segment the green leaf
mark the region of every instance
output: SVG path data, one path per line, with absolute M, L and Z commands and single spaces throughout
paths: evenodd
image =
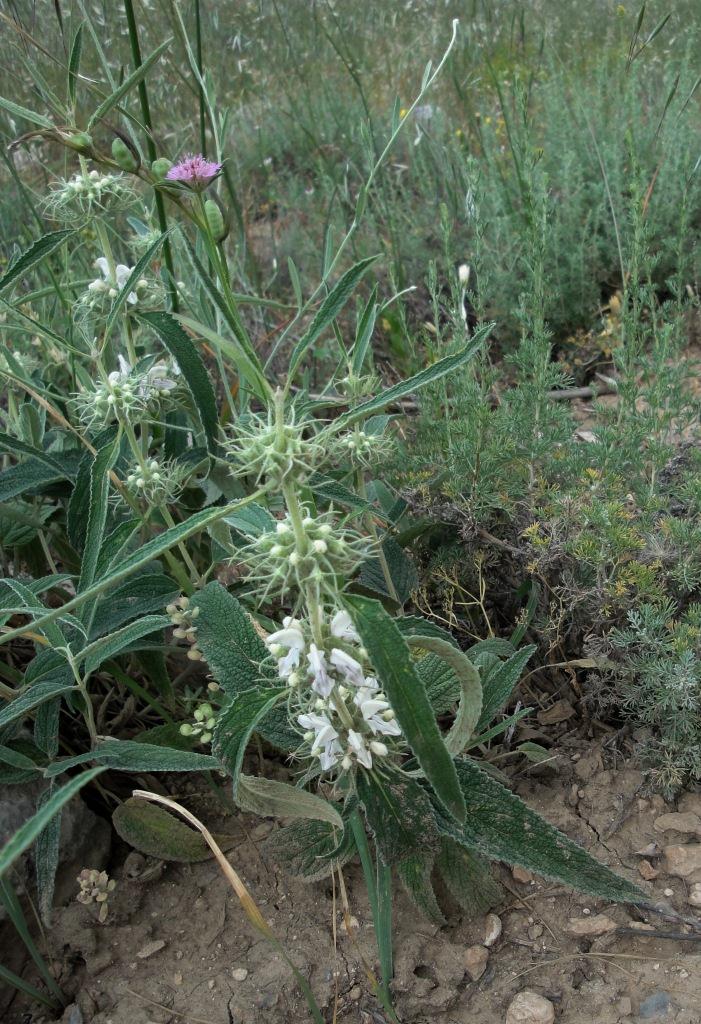
M 117 807 L 112 816 L 112 823 L 119 837 L 143 854 L 168 861 L 182 863 L 195 863 L 211 858 L 212 852 L 199 831 L 195 831 L 164 808 L 143 799 L 131 797 Z
M 376 397 L 369 399 L 344 413 L 333 422 L 332 428 L 335 433 L 345 429 L 352 424 L 382 410 L 389 404 L 451 373 L 474 356 L 494 326 L 490 324 L 478 329 L 468 343 L 459 351 L 436 362 L 408 379 L 389 388 Z
M 361 376 L 380 305 L 376 303 L 377 294 L 377 286 L 375 284 L 358 324 L 355 341 L 353 346 L 351 363 L 352 373 L 356 376 Z
M 58 867 L 61 830 L 62 811 L 60 809 L 46 825 L 37 838 L 34 854 L 39 910 L 43 921 L 46 926 L 50 926 L 56 874 Z M 45 803 L 49 801 L 54 792 L 54 786 L 51 782 L 49 787 L 40 797 L 39 808 Z
M 235 798 L 238 805 L 243 809 L 262 816 L 307 819 L 326 822 L 342 831 L 343 823 L 340 815 L 333 805 L 320 797 L 306 791 L 281 782 L 243 774 L 239 776 Z
M 184 316 L 177 315 L 176 319 L 196 335 L 200 335 L 218 349 L 231 358 L 238 372 L 244 376 L 248 385 L 259 399 L 267 406 L 272 404 L 272 391 L 266 379 L 256 353 L 238 336 L 233 341 L 226 338 L 202 324 Z
M 382 543 L 382 549 L 397 596 L 400 605 L 406 604 L 419 582 L 418 575 L 414 561 L 394 539 L 386 538 Z M 363 562 L 355 584 L 365 589 L 391 599 L 380 560 L 376 557 L 372 557 Z
M 138 282 L 142 278 L 150 263 L 166 239 L 168 233 L 162 233 L 149 247 L 137 262 L 123 286 L 119 289 L 107 316 L 104 327 L 104 339 L 108 337 L 121 311 L 127 302 L 129 294 L 133 291 Z
M 116 459 L 119 446 L 117 434 L 115 437 L 97 451 L 92 464 L 90 474 L 89 501 L 89 509 L 85 545 L 81 566 L 81 573 L 77 588 L 78 593 L 86 591 L 94 581 L 97 563 L 103 541 L 108 509 L 109 485 L 109 473 Z
M 265 851 L 285 872 L 293 875 L 308 883 L 319 881 L 350 860 L 355 850 L 350 829 L 347 825 L 339 842 L 339 830 L 327 822 L 301 819 L 275 831 L 264 843 Z
M 75 690 L 75 683 L 66 683 L 63 678 L 52 680 L 47 680 L 35 684 L 13 699 L 0 711 L 0 728 L 22 717 L 28 712 L 54 697 L 63 695 Z
M 435 857 L 435 852 L 420 850 L 406 857 L 397 864 L 397 873 L 404 888 L 412 902 L 422 915 L 436 924 L 445 925 L 445 918 L 438 904 L 431 880 Z
M 608 900 L 636 903 L 646 899 L 645 894 L 636 886 L 620 877 L 598 862 L 587 852 L 544 820 L 523 802 L 468 758 L 456 760 L 455 765 L 468 810 L 466 822 L 460 828 L 438 816 L 438 825 L 444 833 L 471 849 L 491 858 L 523 867 L 547 878 L 557 880 L 577 890 Z
M 428 793 L 414 780 L 395 771 L 386 776 L 358 770 L 356 777 L 357 794 L 364 811 L 368 826 L 373 835 L 379 851 L 386 864 L 396 866 L 400 860 L 414 855 L 419 845 L 426 850 L 438 847 L 439 839 L 433 807 Z
M 74 35 L 70 53 L 68 69 L 68 92 L 71 103 L 75 105 L 78 80 L 82 49 L 83 23 L 79 23 Z
M 218 583 L 212 582 L 206 586 L 191 599 L 191 607 L 200 609 L 197 621 L 197 642 L 215 679 L 229 696 L 267 683 L 271 684 L 279 682 L 274 666 L 269 662 L 267 648 L 254 628 L 248 615 L 237 600 Z
M 168 38 L 149 55 L 134 72 L 127 77 L 117 89 L 100 104 L 90 118 L 87 127 L 88 132 L 116 105 L 126 96 L 128 92 L 144 78 L 150 69 L 172 42 L 172 38 Z
M 445 744 L 450 754 L 455 757 L 463 751 L 473 734 L 481 713 L 482 705 L 482 687 L 478 670 L 464 653 L 442 638 L 422 636 L 412 636 L 406 638 L 410 647 L 420 647 L 440 657 L 451 669 L 459 683 L 461 694 L 460 702 L 454 724 L 445 739 Z
M 291 379 L 305 354 L 338 315 L 354 291 L 365 272 L 380 256 L 372 256 L 358 262 L 345 273 L 331 290 L 322 303 L 305 334 L 299 339 L 290 356 L 288 374 Z
M 413 664 L 407 644 L 391 618 L 377 601 L 357 596 L 345 598 L 356 627 L 405 737 L 438 798 L 460 822 L 465 818 L 465 805 L 452 759 L 444 743 L 425 690 Z
M 36 459 L 31 458 L 0 472 L 0 502 L 5 502 L 9 499 L 35 489 L 40 489 L 45 485 L 67 477 L 65 472 L 54 468 Z
M 0 851 L 0 877 L 4 874 L 12 865 L 32 844 L 50 821 L 77 792 L 105 770 L 101 767 L 95 767 L 75 777 L 54 793 L 50 799 L 26 822 L 17 830 Z
M 482 729 L 486 727 L 507 702 L 519 680 L 524 668 L 536 649 L 535 645 L 529 645 L 519 650 L 506 661 L 500 664 L 491 671 L 485 674 L 483 680 L 483 705 L 477 728 Z
M 458 642 L 450 632 L 437 624 L 420 616 L 408 615 L 394 617 L 395 624 L 404 637 L 434 637 L 443 640 L 459 650 Z
M 255 503 L 251 503 L 239 511 L 225 517 L 223 521 L 239 533 L 247 537 L 258 537 L 264 533 L 275 530 L 276 521 L 270 512 L 262 506 Z
M 210 755 L 141 742 L 125 740 L 106 739 L 93 750 L 55 761 L 45 769 L 46 777 L 51 778 L 77 765 L 93 760 L 106 767 L 116 770 L 128 772 L 186 772 L 216 770 L 220 767 L 218 760 Z
M 85 671 L 86 675 L 95 671 L 102 663 L 127 649 L 132 650 L 138 649 L 137 642 L 143 638 L 148 636 L 171 625 L 170 617 L 164 615 L 146 615 L 109 634 L 94 641 L 78 653 L 76 660 L 79 663 L 85 660 Z
M 145 566 L 181 541 L 205 529 L 212 523 L 225 516 L 228 510 L 240 503 L 233 503 L 233 506 L 218 506 L 212 509 L 205 509 L 192 515 L 182 523 L 170 528 L 140 547 L 138 551 L 129 556 L 114 570 L 60 608 L 48 611 L 34 622 L 32 628 L 39 629 L 96 596 L 112 586 L 128 577 L 137 570 Z M 25 627 L 19 627 L 0 635 L 0 644 L 9 642 L 25 632 Z M 254 498 L 255 494 L 249 498 L 242 499 L 241 504 L 247 503 Z
M 166 348 L 175 359 L 195 403 L 206 436 L 209 450 L 213 452 L 217 449 L 218 415 L 215 394 L 203 359 L 189 337 L 177 321 L 168 312 L 143 313 L 140 318 L 151 326 L 158 334 Z
M 56 471 L 63 478 L 66 474 L 66 465 L 61 463 L 58 459 L 38 448 L 21 440 L 3 432 L 0 432 L 0 447 L 10 451 L 22 453 L 31 456 L 37 460 L 44 463 L 47 467 Z
M 502 894 L 501 888 L 494 879 L 488 862 L 474 852 L 449 837 L 444 837 L 437 860 L 437 868 L 448 890 L 455 901 L 466 913 L 470 919 L 486 912 L 500 901 Z
M 53 128 L 53 124 L 48 118 L 3 97 L 0 97 L 0 108 L 4 109 L 14 118 L 19 117 L 39 127 L 46 129 Z
M 69 237 L 75 233 L 73 229 L 63 229 L 46 234 L 36 241 L 12 263 L 0 279 L 0 294 L 18 279 L 22 277 L 37 264 L 52 253 Z
M 332 478 L 316 472 L 308 479 L 308 486 L 315 496 L 319 496 L 327 502 L 349 508 L 357 512 L 365 512 L 371 508 L 370 503 L 339 482 Z
M 91 632 L 91 640 L 119 629 L 124 623 L 154 611 L 163 609 L 181 593 L 178 587 L 171 578 L 161 573 L 147 573 L 139 577 L 133 578 L 127 583 L 113 591 L 108 600 L 100 602 L 94 615 Z
M 279 701 L 285 692 L 282 688 L 249 689 L 236 694 L 233 698 L 219 713 L 212 740 L 212 750 L 233 779 L 234 798 L 236 801 L 238 781 L 241 771 L 246 748 L 258 724 Z
M 31 774 L 42 771 L 41 767 L 25 754 L 8 746 L 0 745 L 0 762 L 7 764 Z

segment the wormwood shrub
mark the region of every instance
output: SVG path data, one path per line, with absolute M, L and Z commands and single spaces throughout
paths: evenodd
M 640 901 L 642 894 L 536 815 L 475 759 L 476 751 L 523 716 L 501 714 L 533 648 L 490 637 L 463 651 L 449 632 L 405 609 L 418 578 L 406 545 L 421 527 L 378 473 L 396 443 L 389 406 L 454 374 L 480 352 L 492 326 L 484 323 L 470 338 L 460 326 L 445 353 L 412 376 L 383 389 L 374 366 L 371 341 L 383 306 L 374 288 L 353 319 L 344 312 L 375 257 L 345 264 L 370 189 L 407 117 L 395 106 L 390 135 L 357 198 L 353 220 L 337 248 L 326 250 L 322 280 L 305 300 L 298 281 L 295 307 L 265 360 L 240 311 L 249 298 L 233 293 L 220 188 L 225 169 L 211 91 L 189 53 L 213 140 L 213 160 L 199 154 L 171 163 L 152 149 L 148 162 L 137 139 L 108 125 L 143 81 L 168 41 L 142 60 L 131 21 L 134 69 L 85 116 L 76 116 L 83 26 L 74 32 L 64 95 L 47 97 L 55 117 L 2 100 L 2 107 L 75 155 L 75 168 L 52 185 L 44 210 L 57 223 L 11 263 L 0 280 L 10 339 L 1 373 L 9 388 L 0 443 L 6 455 L 0 482 L 7 572 L 0 588 L 1 643 L 14 657 L 4 665 L 0 717 L 0 780 L 46 779 L 48 788 L 39 811 L 0 853 L 2 874 L 34 840 L 41 911 L 50 915 L 62 805 L 101 772 L 197 772 L 228 776 L 237 807 L 286 820 L 272 842 L 277 859 L 311 881 L 360 856 L 370 896 L 383 976 L 377 992 L 390 1012 L 392 869 L 423 913 L 441 919 L 431 879 L 437 871 L 459 903 L 475 911 L 497 898 L 487 860 L 507 860 L 610 900 Z M 113 820 L 119 833 L 147 853 L 188 862 L 203 856 L 199 838 L 160 807 L 132 799 L 119 804 Z M 311 352 L 324 333 L 333 333 L 337 363 L 320 396 L 310 393 L 303 376 Z M 255 737 L 269 744 L 290 764 L 290 783 L 247 772 L 246 749 Z M 83 249 L 100 276 L 75 279 L 73 254 Z M 425 70 L 415 109 L 445 64 L 450 48 L 437 67 Z M 206 691 L 189 672 L 173 673 L 184 662 L 212 673 Z M 146 90 L 140 89 L 140 122 L 150 124 Z M 212 578 L 232 566 L 230 588 Z M 285 371 L 270 369 L 277 352 Z
M 692 671 L 681 681 L 676 660 L 701 580 L 699 552 L 697 363 L 688 342 L 698 311 L 693 186 L 683 196 L 669 250 L 677 253 L 661 291 L 654 282 L 661 258 L 651 225 L 655 191 L 644 175 L 633 173 L 625 206 L 611 209 L 618 227 L 624 287 L 610 299 L 591 331 L 576 338 L 575 355 L 554 349 L 547 316 L 549 292 L 556 290 L 543 242 L 551 226 L 550 183 L 535 148 L 525 135 L 522 150 L 524 216 L 529 224 L 519 268 L 524 284 L 516 314 L 521 327 L 520 346 L 499 368 L 482 355 L 458 375 L 424 393 L 422 415 L 394 475 L 411 507 L 425 516 L 424 553 L 432 583 L 426 583 L 426 607 L 436 598 L 451 625 L 473 633 L 486 605 L 497 618 L 519 612 L 510 597 L 519 585 L 529 594 L 533 633 L 547 663 L 575 663 L 595 651 L 595 670 L 584 696 L 605 695 L 607 705 L 654 729 L 641 752 L 651 780 L 668 792 L 699 773 L 698 679 Z M 449 350 L 456 331 L 467 337 L 464 302 L 469 299 L 478 325 L 485 313 L 490 279 L 466 266 L 441 296 L 435 268 L 428 279 L 435 306 L 428 336 L 436 355 Z M 632 636 L 643 614 L 660 617 L 673 642 L 665 653 L 656 626 L 656 669 Z M 572 372 L 588 365 L 592 411 L 586 423 L 577 422 L 567 401 Z M 442 227 L 449 252 L 449 217 Z M 447 452 L 445 461 L 435 459 L 436 449 Z

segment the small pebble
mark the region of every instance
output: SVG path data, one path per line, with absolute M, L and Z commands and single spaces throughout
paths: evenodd
M 694 907 L 701 907 L 701 882 L 696 882 L 691 886 L 691 890 L 688 897 L 689 904 Z
M 240 982 L 245 981 L 248 976 L 248 970 L 244 968 L 236 968 L 232 970 L 232 976 L 234 980 Z
M 664 896 L 669 897 L 673 896 L 674 894 L 674 890 L 670 888 L 665 888 L 663 891 Z
M 555 1017 L 554 1005 L 547 999 L 532 990 L 523 990 L 513 999 L 508 1008 L 504 1024 L 553 1024 Z
M 140 950 L 136 954 L 139 959 L 147 959 L 161 950 L 165 947 L 166 943 L 163 939 L 158 939 L 148 943 Z
M 183 974 L 180 972 L 175 972 L 174 977 L 174 985 L 178 986 L 182 985 L 183 981 Z
M 502 932 L 502 923 L 499 917 L 495 914 L 487 914 L 485 920 L 485 931 L 484 946 L 491 947 L 497 942 Z
M 658 869 L 654 868 L 648 860 L 642 860 L 638 866 L 638 870 L 640 875 L 644 880 L 651 881 L 657 878 L 660 873 Z
M 485 972 L 487 966 L 489 955 L 489 951 L 483 946 L 479 945 L 475 945 L 465 949 L 464 959 L 465 967 L 468 974 L 473 981 L 477 981 Z
M 527 870 L 519 866 L 515 866 L 512 870 L 512 876 L 515 881 L 525 884 L 532 883 L 534 879 L 532 874 Z

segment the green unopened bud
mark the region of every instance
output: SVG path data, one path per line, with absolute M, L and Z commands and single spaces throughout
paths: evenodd
M 158 180 L 164 180 L 168 172 L 173 165 L 171 161 L 166 158 L 158 158 L 152 162 L 151 169 L 153 176 Z
M 181 735 L 188 737 L 193 735 L 193 727 L 189 724 L 186 723 L 181 725 L 179 731 Z
M 69 135 L 63 135 L 62 139 L 65 145 L 79 152 L 84 152 L 88 150 L 92 147 L 92 137 L 86 132 L 76 132 Z
M 140 164 L 140 160 L 133 150 L 119 137 L 115 137 L 112 143 L 112 156 L 116 163 L 124 170 L 130 172 L 136 172 Z
M 206 199 L 204 206 L 205 214 L 209 230 L 216 243 L 222 242 L 227 236 L 229 232 L 229 227 L 217 202 L 213 199 Z

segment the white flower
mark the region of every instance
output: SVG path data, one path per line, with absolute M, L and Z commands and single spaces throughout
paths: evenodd
M 177 387 L 177 381 L 173 380 L 171 376 L 177 376 L 179 371 L 177 366 L 169 367 L 164 361 L 159 361 L 152 366 L 147 372 L 147 380 L 150 387 L 158 391 L 171 391 Z
M 315 733 L 311 748 L 312 754 L 318 754 L 320 758 L 320 763 L 322 770 L 328 770 L 335 765 L 342 753 L 337 732 L 326 714 L 304 714 L 297 717 L 297 721 L 304 729 L 311 730 Z
M 312 689 L 323 697 L 328 697 L 333 689 L 334 682 L 328 673 L 324 655 L 312 642 L 307 657 L 310 670 L 313 676 Z
M 108 382 L 112 385 L 124 383 L 130 376 L 132 368 L 128 361 L 119 353 L 118 358 L 119 370 L 111 372 L 108 376 Z
M 341 610 L 336 613 L 332 619 L 330 628 L 333 636 L 347 641 L 356 642 L 360 639 L 356 631 L 349 613 L 345 610 Z
M 350 751 L 354 754 L 358 762 L 368 769 L 372 767 L 372 756 L 365 743 L 363 736 L 359 733 L 353 730 L 349 730 L 348 735 L 348 739 Z
M 358 661 L 343 651 L 337 648 L 332 648 L 330 659 L 332 666 L 337 669 L 350 684 L 361 687 L 365 684 L 365 679 L 362 667 Z
M 293 626 L 291 625 L 268 636 L 265 640 L 266 646 L 274 653 L 279 653 L 279 650 L 287 648 L 287 653 L 278 659 L 278 673 L 281 679 L 288 679 L 300 663 L 301 655 L 305 649 L 306 643 L 298 623 Z M 285 623 L 295 621 L 288 618 Z
M 117 291 L 123 290 L 133 270 L 134 269 L 122 264 L 117 264 L 115 268 L 114 280 L 111 277 L 109 263 L 105 257 L 99 257 L 95 260 L 94 264 L 101 272 L 103 280 L 97 279 L 88 286 L 89 291 L 101 291 L 110 286 L 115 293 L 112 297 L 116 297 Z M 138 297 L 136 293 L 132 291 L 127 296 L 127 302 L 132 305 L 138 303 Z M 113 288 L 116 283 L 116 290 Z
M 366 689 L 360 689 L 354 700 L 364 719 L 375 734 L 381 734 L 391 736 L 401 735 L 401 730 L 395 718 L 386 719 L 383 714 L 391 710 L 389 703 L 385 700 L 378 697 L 376 692 Z

